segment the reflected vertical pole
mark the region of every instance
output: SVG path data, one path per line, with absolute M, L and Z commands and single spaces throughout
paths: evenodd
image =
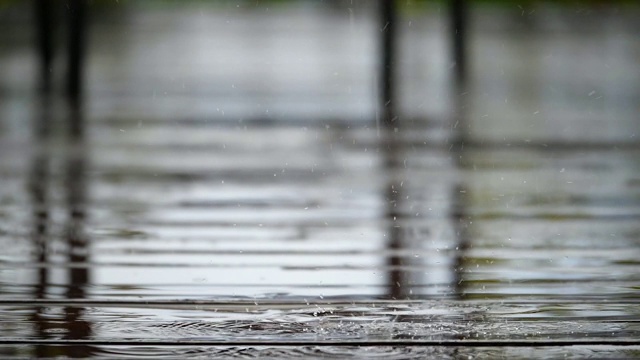
M 81 105 L 72 103 L 69 110 L 69 118 L 70 126 L 68 144 L 66 151 L 66 176 L 65 183 L 66 187 L 68 215 L 67 238 L 69 253 L 69 261 L 74 264 L 82 266 L 70 267 L 70 284 L 68 298 L 82 298 L 84 294 L 84 287 L 88 284 L 89 280 L 87 264 L 88 260 L 88 245 L 84 230 L 86 219 L 86 146 L 82 132 L 77 132 L 74 128 L 74 124 L 83 122 Z
M 31 170 L 29 174 L 29 193 L 32 206 L 32 233 L 31 238 L 35 256 L 34 263 L 38 266 L 37 279 L 33 289 L 33 298 L 40 300 L 47 298 L 50 276 L 49 270 L 51 265 L 49 257 L 49 229 L 50 223 L 48 187 L 51 180 L 50 171 L 51 155 L 47 148 L 47 144 L 50 139 L 51 109 L 51 100 L 45 79 L 41 79 L 44 93 L 40 96 L 36 111 L 37 115 L 33 121 L 33 135 L 32 139 L 34 152 L 31 161 Z M 53 327 L 45 313 L 46 309 L 43 305 L 36 305 L 30 318 L 34 326 L 35 335 L 41 338 L 45 338 L 50 334 L 49 330 Z M 35 345 L 34 355 L 39 358 L 52 357 L 51 346 L 45 344 Z
M 89 271 L 89 246 L 84 229 L 86 220 L 85 203 L 85 172 L 84 150 L 77 141 L 71 141 L 72 148 L 67 150 L 67 177 L 65 182 L 67 186 L 67 200 L 68 212 L 67 239 L 69 255 L 68 259 L 69 267 L 69 282 L 66 297 L 70 299 L 86 299 L 86 287 L 90 284 Z M 77 306 L 70 306 L 65 308 L 65 324 L 67 328 L 66 339 L 75 340 L 83 340 L 89 338 L 92 333 L 92 324 L 86 317 L 85 309 Z M 92 347 L 87 345 L 68 347 L 67 357 L 89 357 L 94 351 Z
M 53 55 L 53 43 L 52 39 L 53 35 L 52 12 L 51 0 L 34 0 L 34 5 L 37 34 L 37 49 L 40 65 L 40 90 L 45 93 L 49 92 L 51 88 L 51 78 Z
M 389 253 L 387 266 L 389 267 L 388 280 L 388 298 L 396 300 L 409 298 L 409 275 L 405 268 L 407 265 L 406 256 L 402 251 L 406 246 L 402 234 L 402 229 L 399 223 L 401 219 L 402 193 L 400 185 L 401 181 L 397 179 L 388 183 L 385 198 L 387 202 L 386 222 L 389 221 L 388 232 L 387 249 Z
M 84 43 L 86 19 L 86 0 L 69 0 L 69 32 L 68 43 L 67 94 L 71 100 L 79 101 L 82 91 L 82 83 L 84 52 Z
M 69 146 L 66 150 L 66 177 L 65 181 L 67 196 L 68 220 L 66 238 L 68 247 L 69 283 L 66 295 L 67 299 L 87 299 L 87 288 L 90 284 L 90 245 L 85 230 L 87 219 L 87 177 L 86 165 L 87 149 L 82 132 L 77 132 L 73 124 L 81 124 L 83 114 L 79 103 L 72 102 L 70 112 L 70 120 L 71 124 Z M 93 324 L 87 317 L 86 308 L 75 306 L 65 307 L 65 324 L 67 331 L 65 338 L 71 340 L 85 340 L 91 337 L 93 332 Z M 79 357 L 84 358 L 91 357 L 95 352 L 95 348 L 90 345 L 80 345 L 67 348 L 65 355 L 72 357 Z
M 381 44 L 380 49 L 381 53 L 380 72 L 379 78 L 380 88 L 380 98 L 383 124 L 387 128 L 397 128 L 397 116 L 395 112 L 395 70 L 394 66 L 396 42 L 396 9 L 394 0 L 381 0 L 379 5 L 381 25 Z
M 49 280 L 49 260 L 48 231 L 49 221 L 47 187 L 49 180 L 49 159 L 42 147 L 42 143 L 35 146 L 37 153 L 32 160 L 32 167 L 30 177 L 30 189 L 33 211 L 33 225 L 32 241 L 36 256 L 35 262 L 39 267 L 37 275 L 37 281 L 33 289 L 33 294 L 34 298 L 39 300 L 46 299 Z M 45 314 L 45 306 L 35 306 L 32 314 L 30 318 L 35 327 L 35 334 L 43 338 L 47 337 L 47 332 L 50 325 Z M 51 355 L 49 352 L 50 347 L 46 345 L 35 345 L 35 355 L 38 357 L 47 357 Z M 38 141 L 42 140 L 38 137 Z
M 84 233 L 85 215 L 85 169 L 84 150 L 81 146 L 81 142 L 71 140 L 72 148 L 67 150 L 67 177 L 65 181 L 67 188 L 68 223 L 67 230 L 67 239 L 69 251 L 69 262 L 75 265 L 70 268 L 70 283 L 68 295 L 70 299 L 84 297 L 84 288 L 89 283 L 88 268 L 88 244 Z
M 453 261 L 453 270 L 452 285 L 453 295 L 458 299 L 464 299 L 466 296 L 466 286 L 464 273 L 468 271 L 466 268 L 468 266 L 467 259 L 467 253 L 470 247 L 470 226 L 471 222 L 469 216 L 466 211 L 467 205 L 467 192 L 462 185 L 453 186 L 451 198 L 453 202 L 453 211 L 451 215 L 452 224 L 455 232 L 456 250 Z

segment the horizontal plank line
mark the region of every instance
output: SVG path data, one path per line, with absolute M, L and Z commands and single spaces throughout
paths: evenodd
M 417 347 L 544 347 L 589 346 L 640 346 L 640 340 L 632 339 L 586 339 L 564 340 L 468 340 L 464 339 L 458 340 L 371 340 L 355 341 L 317 340 L 313 341 L 303 340 L 298 341 L 294 340 L 161 340 L 82 340 L 60 339 L 28 339 L 6 338 L 0 340 L 0 345 L 71 345 L 116 346 L 213 346 L 226 347 L 245 346 L 312 347 L 318 346 L 329 347 L 373 347 L 394 346 Z
M 485 299 L 469 299 L 457 300 L 445 295 L 435 296 L 426 299 L 388 300 L 376 298 L 352 297 L 333 297 L 326 296 L 322 299 L 313 296 L 305 297 L 294 297 L 276 299 L 254 298 L 247 298 L 211 300 L 178 299 L 156 300 L 67 299 L 0 299 L 0 306 L 90 306 L 94 307 L 125 306 L 175 306 L 179 307 L 192 306 L 199 306 L 237 308 L 283 307 L 328 306 L 386 306 L 390 307 L 427 305 L 431 306 L 436 303 L 443 305 L 454 305 L 458 304 L 466 306 L 476 304 L 486 305 L 487 303 L 495 305 L 496 299 L 491 298 Z M 631 305 L 640 304 L 640 298 L 633 296 L 625 298 L 616 298 L 614 302 L 610 297 L 602 296 L 581 296 L 569 298 L 550 298 L 546 294 L 537 299 L 534 297 L 503 299 L 498 300 L 501 305 L 561 304 L 565 305 L 576 304 L 584 305 L 588 304 L 595 305 L 605 304 L 610 305 Z

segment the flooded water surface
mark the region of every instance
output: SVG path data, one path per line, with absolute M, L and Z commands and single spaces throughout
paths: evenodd
M 589 57 L 595 46 L 581 43 L 571 27 L 558 29 L 554 11 L 523 46 L 524 30 L 506 36 L 482 21 L 488 16 L 511 19 L 497 10 L 479 12 L 473 44 L 477 73 L 455 116 L 449 114 L 444 26 L 437 12 L 404 14 L 402 125 L 390 130 L 376 121 L 375 58 L 363 53 L 375 50 L 375 24 L 369 7 L 327 9 L 297 5 L 267 14 L 266 8 L 216 11 L 206 6 L 136 8 L 130 4 L 127 18 L 117 12 L 93 25 L 88 63 L 87 100 L 78 108 L 57 97 L 37 97 L 23 77 L 35 71 L 32 55 L 16 34 L 1 37 L 15 40 L 0 51 L 0 153 L 0 355 L 4 357 L 182 357 L 425 358 L 639 357 L 640 353 L 640 146 L 637 140 L 640 73 L 629 58 L 639 50 L 634 26 L 597 29 L 594 43 L 608 46 L 610 58 Z M 565 62 L 583 55 L 591 61 L 568 68 Z M 192 57 L 167 56 L 176 47 Z M 559 31 L 557 38 L 544 37 L 548 31 Z M 533 77 L 522 65 L 542 75 Z M 336 26 L 324 33 L 328 21 Z

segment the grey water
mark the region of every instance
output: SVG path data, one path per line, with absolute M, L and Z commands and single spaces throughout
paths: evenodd
M 62 97 L 39 98 L 32 80 L 36 65 L 27 31 L 0 31 L 0 198 L 0 355 L 4 357 L 183 357 L 424 358 L 638 357 L 640 329 L 640 179 L 638 29 L 632 19 L 637 10 L 609 9 L 595 21 L 593 12 L 540 7 L 524 26 L 521 11 L 476 8 L 472 31 L 472 80 L 468 92 L 453 102 L 447 72 L 446 27 L 439 8 L 406 8 L 401 23 L 401 127 L 387 132 L 375 127 L 376 25 L 370 7 L 330 6 L 302 2 L 277 8 L 230 2 L 225 5 L 126 5 L 109 7 L 92 23 L 87 64 L 87 98 L 81 108 L 69 107 Z M 29 16 L 23 5 L 2 5 L 3 29 L 28 29 Z M 83 133 L 71 134 L 69 125 L 78 120 L 85 124 Z

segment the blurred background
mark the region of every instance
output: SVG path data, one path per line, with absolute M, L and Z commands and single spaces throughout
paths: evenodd
M 303 124 L 335 122 L 365 126 L 374 124 L 378 106 L 381 23 L 375 1 L 91 1 L 87 15 L 85 88 L 88 112 L 92 123 L 138 121 L 160 122 L 195 121 L 223 124 L 283 122 Z M 555 139 L 627 140 L 638 111 L 638 80 L 637 7 L 634 1 L 468 1 L 467 50 L 470 87 L 465 101 L 474 137 L 495 141 Z M 444 126 L 453 107 L 451 94 L 452 72 L 450 8 L 448 1 L 411 1 L 397 1 L 397 75 L 398 111 L 407 122 L 418 120 Z M 2 111 L 6 114 L 13 98 L 27 99 L 35 93 L 38 76 L 37 40 L 32 2 L 2 0 Z M 51 5 L 55 31 L 52 74 L 59 79 L 64 76 L 67 25 L 64 2 Z M 617 127 L 604 126 L 611 119 L 622 123 Z M 2 127 L 12 128 L 5 120 Z

